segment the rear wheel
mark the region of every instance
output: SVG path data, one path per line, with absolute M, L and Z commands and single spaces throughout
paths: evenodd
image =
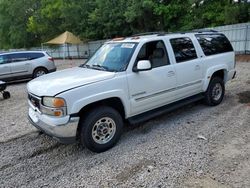
M 48 73 L 48 70 L 44 68 L 39 68 L 35 69 L 35 70 L 33 74 L 33 78 L 35 78 L 39 77 Z
M 224 83 L 222 79 L 218 77 L 213 77 L 210 82 L 207 91 L 205 93 L 205 101 L 207 105 L 213 106 L 217 105 L 221 103 L 224 97 L 225 89 Z
M 99 152 L 103 152 L 113 147 L 118 141 L 121 135 L 123 126 L 123 121 L 121 115 L 114 109 L 110 107 L 106 106 L 102 106 L 94 109 L 88 113 L 85 117 L 83 117 L 80 123 L 80 139 L 81 143 L 87 147 L 91 151 L 99 153 Z

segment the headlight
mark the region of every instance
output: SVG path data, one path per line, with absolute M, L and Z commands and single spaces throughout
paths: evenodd
M 56 97 L 43 97 L 42 101 L 41 112 L 48 115 L 59 117 L 65 116 L 67 112 L 66 103 L 64 99 Z
M 43 104 L 45 106 L 49 107 L 53 107 L 58 108 L 66 106 L 66 103 L 64 99 L 55 97 L 43 97 L 42 105 Z

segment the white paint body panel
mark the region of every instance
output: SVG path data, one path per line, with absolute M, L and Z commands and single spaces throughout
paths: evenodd
M 174 34 L 163 36 L 152 35 L 135 39 L 131 38 L 127 38 L 119 42 L 139 42 L 131 58 L 126 71 L 116 73 L 112 72 L 102 71 L 84 68 L 73 68 L 43 76 L 28 83 L 28 92 L 40 97 L 47 96 L 55 96 L 64 98 L 67 103 L 67 114 L 76 114 L 87 105 L 102 100 L 115 97 L 121 99 L 125 113 L 125 118 L 128 118 L 187 97 L 206 91 L 211 77 L 213 73 L 219 70 L 224 70 L 225 76 L 225 83 L 232 78 L 235 72 L 235 65 L 234 52 L 230 52 L 206 57 L 193 33 L 186 34 Z M 161 66 L 147 71 L 133 72 L 133 68 L 138 53 L 142 45 L 149 41 L 163 40 L 166 46 L 170 65 Z M 172 47 L 169 41 L 172 38 L 177 38 L 188 37 L 192 39 L 197 53 L 197 59 L 181 63 L 176 63 Z

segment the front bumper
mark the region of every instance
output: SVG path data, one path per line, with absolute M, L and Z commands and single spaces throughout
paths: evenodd
M 29 109 L 29 113 L 28 118 L 29 116 L 29 121 L 37 128 L 43 132 L 47 135 L 48 135 L 55 139 L 61 143 L 74 143 L 76 140 L 76 136 L 79 119 L 79 117 L 74 117 L 66 116 L 61 118 L 48 116 L 40 113 L 39 111 L 34 108 L 33 109 L 30 105 Z

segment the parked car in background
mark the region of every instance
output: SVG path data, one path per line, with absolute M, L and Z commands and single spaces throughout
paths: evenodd
M 4 53 L 0 54 L 0 80 L 4 80 L 5 81 L 21 79 L 28 78 L 35 78 L 48 73 L 56 71 L 56 66 L 55 66 L 53 58 L 43 51 L 24 51 L 20 52 L 12 52 Z

